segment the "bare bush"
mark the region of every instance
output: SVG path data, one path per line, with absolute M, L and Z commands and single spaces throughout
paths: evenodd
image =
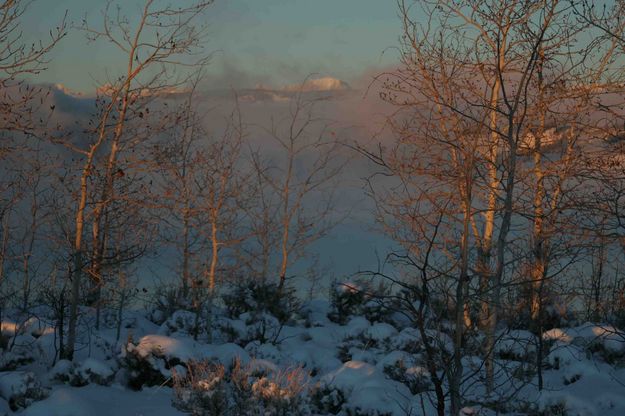
M 174 373 L 174 407 L 194 415 L 211 416 L 218 415 L 229 416 L 240 415 L 287 416 L 306 415 L 311 413 L 308 402 L 308 375 L 301 367 L 282 369 L 260 369 L 249 366 L 242 367 L 239 361 L 236 361 L 232 369 L 228 372 L 223 365 L 205 361 L 190 361 L 185 374 Z

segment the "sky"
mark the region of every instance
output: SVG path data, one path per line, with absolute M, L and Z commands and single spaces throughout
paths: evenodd
M 203 18 L 210 34 L 204 50 L 215 53 L 208 72 L 207 90 L 252 89 L 260 84 L 278 89 L 301 82 L 308 77 L 317 78 L 329 77 L 341 80 L 353 87 L 352 93 L 327 103 L 322 115 L 350 126 L 347 139 L 362 140 L 373 135 L 373 129 L 351 128 L 364 120 L 371 124 L 372 114 L 379 111 L 377 93 L 365 98 L 362 93 L 373 75 L 397 62 L 397 53 L 392 49 L 398 43 L 401 27 L 397 12 L 395 0 L 216 0 Z M 107 78 L 124 72 L 125 56 L 105 42 L 88 43 L 84 32 L 70 27 L 68 34 L 52 52 L 46 70 L 37 76 L 36 83 L 63 84 L 63 88 L 54 91 L 57 106 L 69 117 L 75 117 L 90 101 L 65 92 L 71 91 L 93 96 L 97 87 L 105 83 Z M 372 206 L 364 201 L 362 177 L 367 176 L 362 166 L 350 166 L 349 172 L 342 185 L 340 207 L 351 211 L 350 217 L 344 221 L 327 237 L 313 246 L 312 251 L 320 256 L 321 266 L 331 268 L 332 276 L 340 277 L 362 270 L 377 267 L 377 255 L 383 255 L 390 242 L 372 231 Z M 35 0 L 24 16 L 25 38 L 29 40 L 45 39 L 50 29 L 55 27 L 66 12 L 70 26 L 79 26 L 84 18 L 95 27 L 100 27 L 106 0 Z M 246 104 L 242 108 L 246 122 L 264 124 L 272 116 L 288 110 L 284 103 L 260 101 Z M 138 15 L 143 0 L 120 0 L 113 3 L 122 5 L 125 13 L 131 18 Z M 229 105 L 222 95 L 207 93 L 212 105 L 228 111 Z M 218 110 L 206 117 L 209 123 L 218 117 Z
M 278 85 L 297 83 L 309 75 L 330 76 L 348 81 L 373 68 L 386 66 L 397 58 L 391 49 L 397 42 L 401 28 L 394 0 L 218 0 L 209 8 L 204 20 L 210 33 L 205 50 L 216 52 L 209 71 L 231 88 L 252 87 L 259 83 Z M 87 43 L 83 32 L 71 29 L 68 35 L 54 52 L 47 71 L 38 77 L 38 81 L 63 84 L 74 91 L 89 92 L 102 83 L 106 76 L 121 67 L 124 57 L 104 43 Z M 90 23 L 100 24 L 100 12 L 107 3 L 103 0 L 38 0 L 29 9 L 26 16 L 27 38 L 32 39 L 45 38 L 48 30 L 56 25 L 66 11 L 70 22 L 78 26 L 85 16 Z M 140 1 L 126 0 L 121 2 L 127 15 L 131 16 L 138 14 Z

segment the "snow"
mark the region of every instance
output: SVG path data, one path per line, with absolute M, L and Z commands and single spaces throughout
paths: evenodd
M 32 404 L 23 414 L 26 416 L 85 416 L 96 415 L 97 411 L 93 401 L 87 400 L 81 391 L 66 389 L 56 390 L 48 399 Z
M 568 393 L 560 392 L 546 392 L 541 398 L 538 403 L 538 407 L 539 411 L 549 414 L 550 410 L 554 408 L 562 407 L 567 416 L 599 416 L 596 412 L 594 407 L 586 401 Z
M 189 311 L 179 310 L 174 312 L 171 317 L 164 322 L 159 329 L 158 333 L 162 335 L 170 335 L 176 332 L 182 332 L 188 335 L 195 326 L 196 314 Z
M 51 369 L 48 374 L 49 378 L 52 379 L 63 380 L 63 378 L 69 378 L 70 375 L 74 368 L 74 364 L 68 360 L 59 360 Z
M 233 332 L 236 336 L 236 339 L 242 339 L 246 336 L 248 331 L 247 326 L 243 320 L 237 319 L 231 319 L 224 317 L 219 317 L 216 321 L 217 327 L 223 331 L 225 330 Z
M 336 357 L 336 347 L 328 348 L 322 344 L 318 344 L 314 342 L 303 344 L 296 342 L 291 342 L 282 345 L 283 354 L 287 357 L 287 361 L 294 365 L 300 365 L 311 371 L 314 370 L 318 372 L 325 373 L 334 369 L 342 364 L 340 360 Z
M 390 343 L 394 348 L 402 350 L 410 349 L 415 343 L 421 343 L 421 336 L 419 331 L 415 328 L 408 327 L 404 329 L 391 339 Z
M 559 341 L 563 343 L 568 343 L 572 342 L 573 338 L 565 330 L 558 328 L 554 328 L 543 333 L 543 339 L 549 341 Z
M 159 357 L 163 357 L 169 360 L 175 359 L 181 362 L 188 362 L 189 360 L 214 359 L 229 367 L 235 360 L 239 359 L 242 363 L 246 363 L 250 361 L 250 356 L 243 348 L 238 345 L 233 343 L 229 343 L 218 345 L 208 345 L 193 341 L 192 339 L 182 339 L 159 335 L 148 335 L 141 338 L 137 345 L 128 344 L 127 352 L 136 352 L 140 357 L 145 358 L 152 356 Z
M 330 303 L 326 300 L 320 299 L 316 299 L 306 304 L 302 310 L 302 314 L 306 316 L 311 326 L 321 326 L 325 325 L 329 323 L 328 314 L 330 310 Z
M 394 366 L 401 362 L 405 366 L 410 366 L 406 364 L 409 364 L 413 362 L 412 355 L 402 351 L 395 350 L 391 352 L 378 361 L 377 365 L 376 365 L 378 369 L 383 370 L 388 366 Z
M 168 388 L 146 388 L 139 392 L 133 392 L 116 386 L 108 387 L 89 385 L 81 388 L 61 387 L 54 391 L 48 399 L 35 403 L 26 409 L 23 416 L 138 416 L 142 415 L 159 416 L 167 416 L 184 415 L 171 406 L 172 391 Z
M 184 376 L 188 361 L 207 360 L 222 364 L 228 373 L 236 359 L 252 374 L 277 374 L 289 369 L 302 368 L 309 378 L 309 387 L 319 386 L 325 400 L 342 416 L 357 414 L 370 416 L 415 414 L 427 416 L 435 415 L 432 386 L 420 331 L 408 322 L 400 324 L 390 318 L 371 322 L 363 316 L 351 315 L 344 325 L 329 320 L 330 305 L 325 299 L 305 303 L 298 315 L 280 327 L 278 337 L 260 340 L 255 334 L 262 322 L 276 325 L 275 317 L 248 313 L 238 317 L 214 316 L 212 342 L 208 344 L 206 338 L 192 339 L 186 328 L 192 315 L 178 311 L 162 325 L 151 324 L 140 312 L 130 311 L 120 338 L 130 342 L 117 342 L 114 329 L 93 330 L 73 361 L 59 360 L 51 367 L 56 352 L 54 334 L 48 332 L 44 320 L 7 320 L 2 324 L 15 342 L 14 351 L 3 351 L 0 357 L 2 364 L 9 359 L 14 367 L 0 374 L 0 416 L 8 412 L 9 401 L 20 396 L 17 414 L 61 416 L 99 415 L 180 415 L 172 406 L 173 392 L 167 384 L 174 373 Z M 535 412 L 549 412 L 560 406 L 570 415 L 625 416 L 625 336 L 617 327 L 596 323 L 586 323 L 572 328 L 554 328 L 542 334 L 545 344 L 544 391 L 538 391 L 531 372 L 529 382 L 514 378 L 513 373 L 525 374 L 534 364 L 537 336 L 525 330 L 505 330 L 497 334 L 495 366 L 501 393 L 518 390 L 518 402 L 511 400 L 506 406 L 524 401 Z M 470 403 L 480 403 L 484 399 L 483 361 L 478 352 L 472 352 L 462 359 L 468 379 L 465 394 Z M 426 328 L 425 333 L 434 349 L 451 351 L 452 341 L 444 321 Z M 467 414 L 490 416 L 496 413 L 483 405 L 472 405 L 463 410 Z M 251 380 L 254 389 L 272 388 L 270 377 L 262 382 Z M 510 406 L 509 414 L 525 414 Z M 130 391 L 130 386 L 141 391 Z
M 54 334 L 54 329 L 48 325 L 42 320 L 36 317 L 31 317 L 24 323 L 23 328 L 24 333 L 27 333 L 35 337 L 38 337 L 45 334 Z
M 304 83 L 288 84 L 278 88 L 276 91 L 295 92 L 319 92 L 340 91 L 349 90 L 350 88 L 348 84 L 344 81 L 333 77 L 322 77 L 320 78 L 315 78 L 307 79 Z M 256 88 L 263 91 L 271 91 L 271 89 L 259 83 Z
M 177 339 L 162 335 L 148 335 L 141 338 L 139 342 L 135 347 L 131 343 L 128 348 L 128 352 L 136 351 L 140 357 L 147 357 L 151 355 L 162 356 L 169 358 L 177 358 L 184 362 L 194 357 L 193 345 L 189 340 Z
M 499 334 L 495 347 L 495 352 L 499 354 L 506 354 L 506 355 L 518 358 L 524 358 L 530 353 L 536 353 L 536 337 L 531 332 L 523 330 L 513 330 Z
M 543 338 L 547 340 L 553 340 L 558 341 L 562 344 L 570 344 L 582 347 L 587 347 L 591 345 L 598 345 L 603 347 L 606 351 L 616 354 L 621 354 L 625 353 L 625 332 L 610 325 L 586 323 L 577 327 L 564 329 L 555 329 L 545 332 Z
M 107 384 L 114 377 L 115 373 L 111 366 L 104 362 L 94 358 L 87 358 L 75 369 L 76 373 L 84 380 L 90 380 L 99 384 Z
M 32 372 L 18 371 L 12 372 L 0 373 L 0 397 L 1 397 L 8 401 L 15 397 L 26 395 L 30 389 L 37 386 L 38 384 L 36 377 Z
M 8 402 L 4 399 L 0 397 L 0 416 L 8 416 L 10 413 L 10 408 Z
M 346 281 L 347 282 L 340 282 L 335 285 L 335 290 L 340 293 L 350 293 L 348 294 L 357 293 L 363 291 L 364 289 L 359 283 Z
M 360 316 L 353 317 L 348 323 L 347 322 L 345 335 L 351 337 L 356 337 L 362 335 L 371 325 L 369 321 L 365 318 Z
M 419 366 L 413 366 L 415 367 L 410 367 L 406 369 L 406 373 L 414 377 L 430 377 L 430 374 L 426 368 Z
M 210 358 L 215 359 L 227 367 L 231 366 L 237 359 L 243 364 L 247 364 L 251 359 L 248 353 L 242 348 L 236 344 L 230 343 L 220 345 L 213 345 L 205 346 L 199 354 L 200 357 L 205 358 Z M 194 359 L 198 359 L 197 355 Z
M 323 327 L 314 327 L 308 329 L 307 333 L 310 337 L 310 341 L 320 347 L 331 348 L 335 346 L 337 342 L 344 338 L 341 328 Z
M 23 372 L 10 372 L 8 373 L 0 373 L 0 397 L 8 400 L 15 395 L 20 394 L 25 394 L 27 387 L 25 380 L 27 373 Z
M 252 359 L 249 364 L 247 368 L 252 372 L 257 372 L 255 371 L 267 373 L 272 372 L 277 372 L 280 368 L 273 362 L 268 360 L 260 359 Z
M 389 340 L 396 335 L 397 335 L 398 331 L 391 325 L 386 323 L 377 323 L 372 326 L 366 329 L 365 333 L 365 337 L 374 341 L 379 342 Z
M 87 358 L 79 367 L 79 371 L 84 372 L 89 372 L 93 374 L 97 374 L 105 377 L 112 376 L 114 373 L 110 366 L 103 362 L 93 358 Z
M 276 346 L 272 344 L 265 343 L 261 344 L 255 341 L 254 341 L 245 346 L 245 350 L 249 355 L 257 358 L 266 359 L 275 362 L 280 362 L 284 360 L 284 356 Z
M 361 361 L 348 361 L 339 368 L 323 377 L 322 381 L 325 385 L 339 389 L 348 397 L 349 408 L 362 411 L 369 411 L 388 412 L 399 415 L 408 404 L 407 400 L 413 396 L 405 385 L 388 379 L 382 372 L 371 365 Z

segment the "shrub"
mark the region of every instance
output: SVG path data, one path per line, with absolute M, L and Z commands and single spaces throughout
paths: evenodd
M 557 403 L 546 406 L 537 413 L 537 416 L 567 416 L 568 414 L 565 403 Z
M 181 310 L 185 310 L 189 311 L 193 310 L 192 305 L 190 300 L 190 296 L 185 296 L 181 287 L 173 286 L 161 286 L 156 288 L 154 295 L 148 304 L 148 313 L 147 315 L 150 320 L 158 324 L 162 324 L 177 311 Z
M 202 361 L 196 361 L 194 362 L 189 362 L 186 372 L 182 375 L 174 371 L 173 383 L 174 391 L 173 406 L 180 410 L 195 415 L 225 415 L 229 405 L 224 381 L 225 369 L 223 365 Z
M 371 322 L 379 322 L 383 321 L 390 315 L 390 311 L 384 303 L 384 299 L 388 292 L 388 288 L 383 284 L 374 285 L 372 281 L 361 279 L 350 282 L 340 282 L 334 281 L 331 286 L 330 297 L 331 306 L 328 318 L 334 322 L 344 324 L 348 321 L 350 315 L 358 315 L 363 316 Z
M 197 319 L 196 313 L 185 310 L 177 310 L 170 315 L 161 325 L 160 332 L 166 335 L 170 335 L 177 332 L 188 335 L 194 335 L 197 333 L 206 333 L 208 329 L 206 321 L 202 319 Z
M 15 411 L 21 408 L 26 408 L 35 401 L 41 400 L 49 396 L 49 390 L 43 387 L 32 372 L 20 372 L 9 372 L 0 374 L 0 397 L 8 401 L 10 408 Z
M 0 372 L 13 371 L 34 361 L 34 357 L 33 354 L 29 354 L 21 351 L 17 352 L 8 351 L 0 353 Z
M 271 343 L 275 343 L 277 342 L 284 323 L 281 322 L 271 314 L 267 313 L 251 314 L 247 313 L 242 315 L 246 317 L 247 331 L 246 338 L 242 341 L 246 344 L 253 341 L 257 341 L 262 344 L 270 342 Z
M 108 364 L 92 358 L 88 358 L 82 364 L 78 365 L 66 360 L 60 360 L 51 371 L 52 378 L 69 384 L 78 387 L 84 386 L 91 383 L 107 386 L 111 384 L 115 375 L 114 371 Z
M 20 334 L 18 333 L 10 338 L 8 344 L 8 351 L 3 351 L 0 355 L 0 371 L 12 371 L 17 369 L 22 366 L 32 363 L 43 356 L 44 352 L 38 343 L 36 338 L 29 334 Z
M 214 321 L 214 326 L 217 331 L 217 335 L 222 341 L 230 343 L 236 343 L 240 345 L 245 345 L 247 340 L 248 330 L 246 323 L 244 321 L 237 319 L 231 319 L 223 317 L 217 317 Z
M 406 366 L 403 361 L 399 360 L 394 365 L 386 365 L 383 370 L 391 379 L 404 384 L 409 388 L 412 394 L 417 394 L 433 390 L 429 372 L 425 368 L 417 366 L 409 367 Z
M 281 290 L 277 284 L 253 280 L 249 280 L 234 287 L 230 292 L 223 295 L 223 299 L 228 313 L 231 318 L 239 318 L 240 315 L 247 313 L 254 315 L 260 315 L 268 313 L 273 316 L 281 323 L 287 323 L 300 308 L 300 303 L 293 288 L 285 287 Z
M 223 365 L 205 361 L 190 361 L 185 374 L 174 373 L 174 394 L 173 405 L 180 410 L 194 415 L 203 416 L 215 415 L 232 416 L 245 414 L 251 416 L 293 416 L 310 414 L 307 390 L 308 375 L 300 368 L 271 371 L 266 369 L 259 370 L 249 366 L 243 368 L 237 360 L 231 371 L 227 371 Z
M 122 350 L 119 363 L 121 367 L 127 370 L 128 382 L 128 386 L 135 390 L 140 390 L 144 385 L 149 386 L 162 385 L 166 384 L 171 386 L 171 370 L 175 367 L 183 364 L 179 357 L 166 355 L 157 345 L 151 348 L 142 348 L 141 343 L 135 345 L 130 338 L 126 345 Z
M 322 386 L 324 387 L 315 389 L 311 398 L 312 403 L 317 413 L 322 414 L 327 414 L 336 415 L 340 413 L 346 401 L 344 393 L 339 388 L 328 386 Z

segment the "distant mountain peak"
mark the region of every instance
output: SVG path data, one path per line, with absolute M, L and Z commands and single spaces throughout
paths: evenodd
M 305 92 L 341 91 L 351 89 L 349 85 L 346 82 L 336 78 L 327 76 L 329 77 L 325 77 L 308 79 L 303 83 L 293 84 L 287 85 L 282 88 L 283 91 L 294 92 L 300 91 Z

